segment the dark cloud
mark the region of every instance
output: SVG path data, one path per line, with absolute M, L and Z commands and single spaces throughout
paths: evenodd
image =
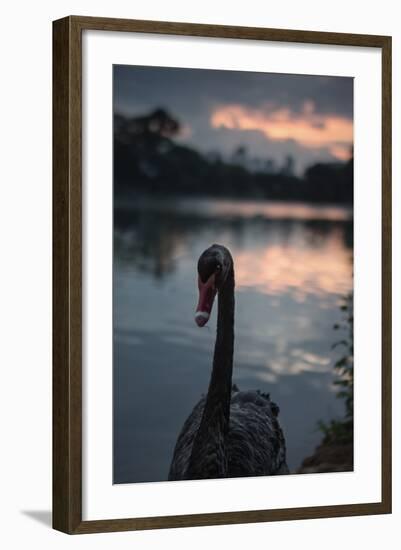
M 183 124 L 191 129 L 187 139 L 190 144 L 204 151 L 212 149 L 226 153 L 230 147 L 241 144 L 247 145 L 255 155 L 268 155 L 278 161 L 295 149 L 299 166 L 318 160 L 333 158 L 325 148 L 314 151 L 286 141 L 274 143 L 258 132 L 230 131 L 222 132 L 210 126 L 210 118 L 214 109 L 227 104 L 237 104 L 254 109 L 263 108 L 267 103 L 273 105 L 275 109 L 288 108 L 293 113 L 301 113 L 306 102 L 313 102 L 316 115 L 331 115 L 352 120 L 353 114 L 353 79 L 346 77 L 313 76 L 214 70 L 127 66 L 114 66 L 114 107 L 116 112 L 132 115 L 142 114 L 156 107 L 164 107 Z

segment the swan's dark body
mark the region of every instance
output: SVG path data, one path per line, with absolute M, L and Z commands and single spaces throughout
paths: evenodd
M 271 401 L 270 396 L 259 391 L 239 391 L 237 387 L 232 385 L 233 350 L 234 336 L 234 276 L 233 261 L 229 252 L 224 246 L 214 245 L 203 253 L 199 260 L 198 269 L 200 280 L 200 287 L 212 278 L 215 283 L 218 294 L 218 313 L 217 332 L 212 372 L 207 395 L 200 399 L 185 422 L 177 440 L 169 473 L 169 480 L 205 479 L 285 474 L 289 472 L 286 462 L 286 450 L 284 436 L 278 420 L 279 407 Z
M 237 391 L 233 388 L 231 401 L 229 429 L 225 445 L 227 458 L 226 475 L 216 476 L 215 465 L 216 460 L 224 460 L 222 449 L 224 444 L 220 434 L 215 434 L 215 450 L 210 445 L 209 452 L 201 455 L 198 461 L 199 470 L 202 474 L 199 478 L 209 479 L 217 477 L 240 477 L 264 475 L 275 475 L 288 473 L 286 462 L 285 442 L 283 434 L 277 419 L 278 409 L 268 396 L 255 391 Z M 169 475 L 170 480 L 194 479 L 187 472 L 194 439 L 198 430 L 204 409 L 206 398 L 202 397 L 186 421 L 178 438 L 175 449 Z

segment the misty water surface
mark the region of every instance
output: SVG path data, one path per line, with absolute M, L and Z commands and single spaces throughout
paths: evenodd
M 114 483 L 165 481 L 178 433 L 186 417 L 207 387 L 211 370 L 216 324 L 216 306 L 207 327 L 199 330 L 193 319 L 197 296 L 197 259 L 204 249 L 216 242 L 228 247 L 234 256 L 236 285 L 235 348 L 233 381 L 242 389 L 259 389 L 270 394 L 280 407 L 280 419 L 286 435 L 289 468 L 294 471 L 322 439 L 316 422 L 343 415 L 343 403 L 336 398 L 333 384 L 333 364 L 342 351 L 331 346 L 340 336 L 332 327 L 341 320 L 341 297 L 352 289 L 352 223 L 350 211 L 342 207 L 279 203 L 183 199 L 150 201 L 146 199 L 115 204 L 114 223 Z

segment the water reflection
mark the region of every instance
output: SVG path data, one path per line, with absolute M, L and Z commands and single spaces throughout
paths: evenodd
M 330 348 L 335 338 L 331 327 L 341 317 L 338 308 L 339 297 L 352 288 L 352 221 L 348 210 L 342 208 L 256 202 L 189 200 L 177 201 L 143 201 L 115 206 L 114 324 L 114 482 L 157 481 L 165 479 L 177 435 L 184 419 L 207 387 L 211 368 L 214 339 L 215 310 L 208 329 L 200 330 L 193 324 L 193 311 L 196 299 L 196 264 L 199 254 L 214 241 L 227 245 L 233 253 L 236 273 L 235 366 L 234 379 L 242 389 L 258 388 L 270 392 L 280 405 L 282 422 L 287 434 L 288 463 L 294 470 L 319 441 L 319 434 L 315 430 L 317 420 L 330 418 L 341 411 L 341 404 L 332 391 L 332 366 L 339 352 Z
M 213 242 L 217 240 L 231 244 L 235 251 L 236 282 L 238 287 L 255 287 L 266 293 L 277 294 L 297 288 L 299 297 L 306 293 L 344 293 L 350 290 L 350 263 L 351 259 L 350 238 L 352 231 L 350 213 L 346 208 L 296 204 L 267 203 L 248 201 L 208 201 L 200 199 L 196 201 L 183 200 L 173 203 L 169 200 L 149 202 L 143 200 L 124 208 L 118 208 L 115 223 L 115 250 L 117 259 L 134 265 L 139 270 L 149 272 L 160 278 L 176 270 L 178 261 L 191 253 L 196 236 L 200 231 L 205 234 L 205 245 L 208 233 Z
M 314 294 L 324 297 L 327 293 L 336 294 L 344 294 L 350 291 L 351 287 L 350 271 L 351 251 L 345 249 L 341 232 L 337 229 L 313 247 L 292 243 L 277 244 L 267 245 L 264 249 L 248 250 L 240 251 L 236 256 L 236 283 L 238 288 L 247 287 L 257 288 L 261 292 L 274 295 L 280 295 L 287 292 L 292 294 L 294 298 L 303 302 L 308 294 Z

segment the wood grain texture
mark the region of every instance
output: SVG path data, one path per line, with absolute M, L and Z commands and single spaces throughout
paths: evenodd
M 82 440 L 81 421 L 82 327 L 81 290 L 82 286 L 81 263 L 82 254 L 81 239 L 81 71 L 80 33 L 69 18 L 54 22 L 53 33 L 53 527 L 66 532 L 73 532 L 81 522 L 81 452 Z
M 247 523 L 258 523 L 272 521 L 280 521 L 310 519 L 336 517 L 370 515 L 388 513 L 382 503 L 368 504 L 312 507 L 285 509 L 265 510 L 217 513 L 158 517 L 89 521 L 82 522 L 75 534 L 83 534 L 99 532 L 104 532 L 157 529 L 234 524 Z
M 382 47 L 388 37 L 377 35 L 369 35 L 299 30 L 277 29 L 251 27 L 185 23 L 177 22 L 120 19 L 92 17 L 71 16 L 70 18 L 80 29 L 85 29 L 126 32 L 135 32 L 157 34 L 162 34 L 216 38 L 246 39 L 318 44 L 373 47 Z
M 392 405 L 392 295 L 391 289 L 392 285 L 392 186 L 391 182 L 392 174 L 392 46 L 391 37 L 386 37 L 382 49 L 382 501 L 388 513 L 391 513 L 392 505 L 392 421 L 391 417 Z
M 53 528 L 71 534 L 245 523 L 389 513 L 391 509 L 391 37 L 381 36 L 315 32 L 308 31 L 207 25 L 72 16 L 53 22 Z M 82 147 L 81 84 L 82 31 L 87 29 L 207 37 L 259 40 L 381 48 L 382 56 L 382 326 L 382 501 L 377 503 L 250 511 L 89 521 L 82 521 L 82 234 L 81 151 Z

